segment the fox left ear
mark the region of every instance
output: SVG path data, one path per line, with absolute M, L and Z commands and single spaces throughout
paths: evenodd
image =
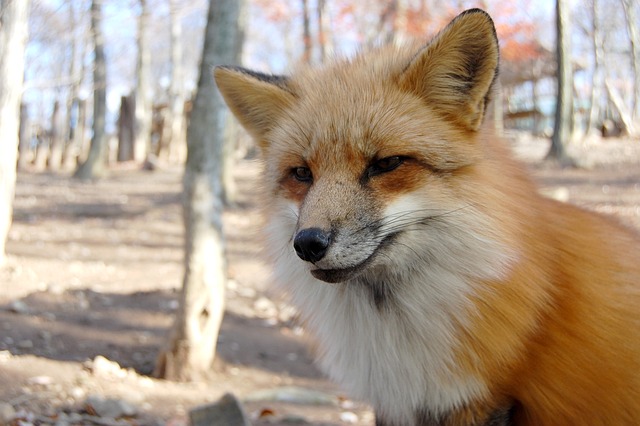
M 287 77 L 263 74 L 239 67 L 218 66 L 214 70 L 215 81 L 225 101 L 233 113 L 246 130 L 254 137 L 261 148 L 266 148 L 267 144 L 265 136 L 294 102 L 295 94 L 289 86 Z
M 498 42 L 493 21 L 487 13 L 479 9 L 470 9 L 459 15 L 416 55 L 400 75 L 399 84 L 402 89 L 415 93 L 428 103 L 434 105 L 450 119 L 473 131 L 477 131 L 482 123 L 486 107 L 490 100 L 491 90 L 498 73 L 499 55 Z

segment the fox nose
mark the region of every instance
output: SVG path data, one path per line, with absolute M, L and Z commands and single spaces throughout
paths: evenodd
M 301 230 L 297 233 L 294 239 L 294 248 L 298 256 L 303 260 L 314 263 L 322 259 L 324 256 L 330 244 L 331 237 L 330 233 L 318 228 L 309 228 Z

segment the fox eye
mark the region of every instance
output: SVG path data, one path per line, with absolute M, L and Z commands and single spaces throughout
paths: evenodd
M 389 172 L 395 169 L 401 165 L 404 161 L 404 157 L 398 156 L 392 156 L 378 160 L 371 164 L 367 170 L 367 173 L 369 177 Z
M 313 176 L 311 170 L 307 167 L 294 167 L 291 172 L 295 179 L 301 182 L 311 182 L 313 178 Z

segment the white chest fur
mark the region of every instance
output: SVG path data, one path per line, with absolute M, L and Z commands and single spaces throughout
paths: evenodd
M 468 231 L 470 227 L 457 226 L 453 236 L 450 227 L 429 230 L 430 241 L 425 246 L 424 235 L 405 234 L 388 259 L 389 265 L 374 268 L 353 282 L 330 284 L 314 279 L 309 271 L 311 266 L 297 258 L 291 246 L 290 236 L 295 226 L 295 210 L 288 209 L 290 216 L 284 214 L 270 223 L 270 246 L 281 250 L 275 254 L 275 281 L 287 292 L 305 320 L 306 325 L 319 343 L 318 362 L 325 372 L 354 396 L 372 403 L 376 411 L 387 419 L 403 425 L 412 425 L 415 412 L 427 410 L 437 416 L 486 395 L 487 387 L 480 379 L 461 372 L 456 365 L 453 353 L 460 345 L 458 334 L 468 321 L 467 315 L 473 308 L 470 298 L 474 291 L 472 283 L 478 278 L 497 277 L 505 273 L 509 260 L 499 244 Z M 382 308 L 374 303 L 369 285 L 374 280 L 394 290 Z

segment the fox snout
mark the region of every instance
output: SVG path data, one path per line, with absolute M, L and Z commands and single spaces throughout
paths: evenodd
M 293 244 L 296 253 L 302 260 L 313 263 L 320 261 L 324 257 L 331 242 L 331 233 L 318 228 L 307 228 L 299 231 L 295 236 Z

